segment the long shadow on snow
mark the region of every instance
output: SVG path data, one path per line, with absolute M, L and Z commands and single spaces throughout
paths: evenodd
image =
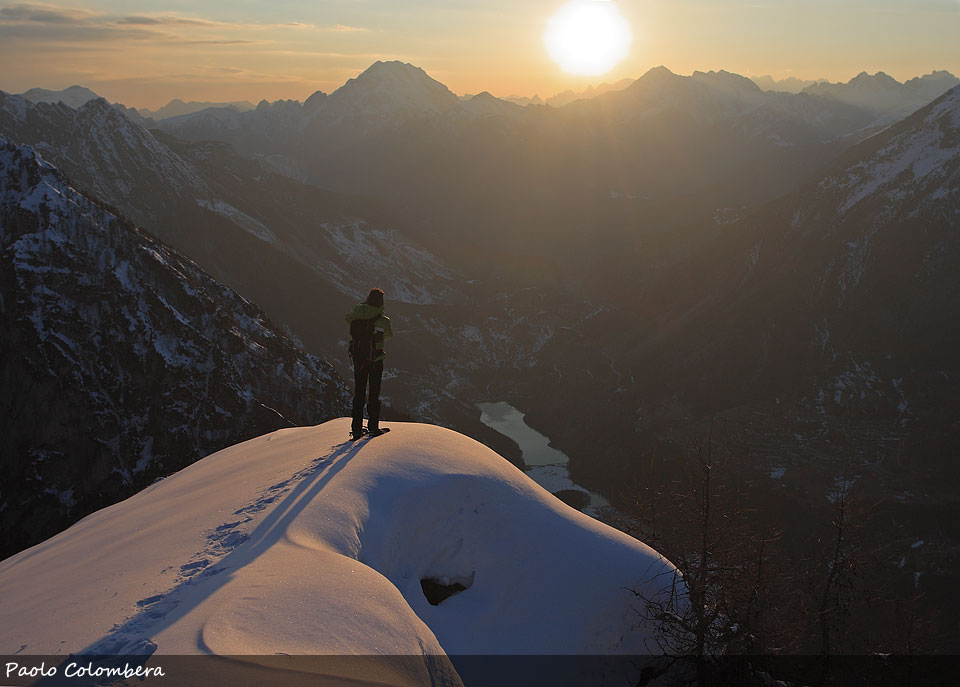
M 120 625 L 116 625 L 104 636 L 62 663 L 64 667 L 76 656 L 97 657 L 97 665 L 143 665 L 158 647 L 150 638 L 174 624 L 225 585 L 232 577 L 231 573 L 253 562 L 280 538 L 291 523 L 323 488 L 362 448 L 363 442 L 348 442 L 337 446 L 331 454 L 314 459 L 311 465 L 277 485 L 269 488 L 255 501 L 234 512 L 242 519 L 222 524 L 207 536 L 208 548 L 193 557 L 200 559 L 180 566 L 182 576 L 169 591 L 138 601 L 139 611 Z M 236 528 L 249 521 L 249 515 L 263 510 L 278 498 L 288 484 L 299 478 L 297 485 L 247 537 L 237 533 Z M 215 548 L 228 549 L 229 553 L 213 563 L 199 556 L 210 555 Z M 37 685 L 49 685 L 70 683 L 62 677 L 40 680 Z M 56 672 L 63 675 L 63 667 Z

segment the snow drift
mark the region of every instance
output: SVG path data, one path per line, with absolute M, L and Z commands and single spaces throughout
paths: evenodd
M 658 651 L 652 629 L 641 626 L 633 588 L 651 598 L 674 583 L 675 568 L 649 547 L 563 504 L 487 447 L 452 431 L 429 425 L 394 423 L 389 435 L 347 443 L 348 418 L 313 427 L 280 430 L 215 453 L 120 503 L 93 514 L 53 538 L 0 563 L 0 653 L 189 654 L 257 655 L 310 654 L 422 656 L 434 672 L 445 654 L 633 654 Z M 458 592 L 433 605 L 424 594 L 438 589 Z

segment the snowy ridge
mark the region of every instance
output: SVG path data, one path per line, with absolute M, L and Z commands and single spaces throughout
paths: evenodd
M 0 645 L 6 653 L 104 652 L 115 653 L 320 654 L 436 655 L 441 654 L 599 654 L 659 652 L 651 629 L 639 625 L 631 588 L 654 596 L 674 582 L 675 568 L 647 546 L 564 505 L 487 447 L 454 432 L 434 426 L 394 423 L 390 434 L 374 440 L 347 443 L 348 418 L 317 426 L 277 431 L 218 452 L 121 503 L 98 512 L 43 544 L 0 563 L 0 592 L 5 599 Z M 435 605 L 429 603 L 420 584 L 424 578 L 467 588 Z
M 838 212 L 844 214 L 864 199 L 882 190 L 896 199 L 903 196 L 912 185 L 928 187 L 934 184 L 943 184 L 943 189 L 929 189 L 934 200 L 941 198 L 956 185 L 956 162 L 960 157 L 960 139 L 957 134 L 960 124 L 960 89 L 954 88 L 930 108 L 919 124 L 895 136 L 869 159 L 847 170 L 841 176 L 823 181 L 822 188 L 838 188 L 846 193 Z

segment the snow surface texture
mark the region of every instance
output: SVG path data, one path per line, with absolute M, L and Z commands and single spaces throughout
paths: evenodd
M 0 653 L 220 654 L 229 655 L 310 654 L 440 656 L 447 654 L 629 654 L 659 652 L 652 629 L 641 625 L 634 589 L 651 598 L 667 592 L 676 579 L 674 567 L 646 545 L 563 504 L 490 449 L 453 431 L 429 425 L 394 423 L 389 435 L 348 443 L 349 418 L 312 427 L 280 430 L 215 453 L 118 504 L 94 513 L 59 535 L 0 563 Z M 433 607 L 424 596 L 420 582 L 427 577 L 442 584 L 460 583 L 468 588 Z

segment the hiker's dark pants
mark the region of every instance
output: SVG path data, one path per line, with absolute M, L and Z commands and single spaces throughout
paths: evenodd
M 367 404 L 369 422 L 368 426 L 375 429 L 379 427 L 380 403 L 379 399 L 383 368 L 383 361 L 359 361 L 354 357 L 355 381 L 355 391 L 352 408 L 352 432 L 357 433 L 361 431 L 363 422 L 363 413 L 368 383 L 369 385 L 369 400 Z

